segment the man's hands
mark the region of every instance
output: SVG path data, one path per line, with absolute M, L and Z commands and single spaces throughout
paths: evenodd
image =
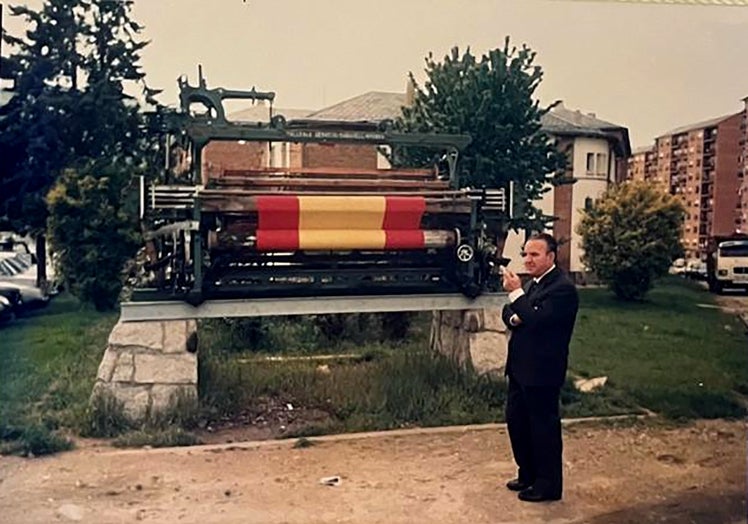
M 513 272 L 507 268 L 504 268 L 502 275 L 502 284 L 505 291 L 510 292 L 514 291 L 521 288 L 521 281 L 518 275 Z

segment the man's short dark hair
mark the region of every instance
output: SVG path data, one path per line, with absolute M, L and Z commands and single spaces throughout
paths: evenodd
M 545 242 L 547 246 L 547 252 L 553 253 L 555 259 L 557 256 L 557 250 L 558 244 L 555 238 L 551 235 L 547 233 L 536 233 L 531 236 L 528 240 L 539 240 Z

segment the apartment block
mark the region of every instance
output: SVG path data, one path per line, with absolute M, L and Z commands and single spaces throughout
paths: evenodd
M 656 182 L 657 176 L 657 156 L 654 146 L 649 146 L 636 149 L 629 158 L 627 162 L 627 171 L 624 179 L 634 181 L 647 181 Z
M 741 134 L 740 144 L 741 148 L 740 160 L 742 163 L 742 167 L 740 175 L 741 182 L 740 193 L 740 199 L 739 228 L 742 233 L 748 233 L 748 97 L 743 98 L 744 108 L 742 112 L 742 117 L 740 126 Z
M 656 138 L 649 171 L 646 166 L 647 151 L 629 161 L 630 168 L 626 178 L 650 180 L 669 193 L 679 196 L 685 207 L 686 213 L 682 240 L 686 258 L 702 258 L 710 236 L 730 234 L 741 227 L 741 198 L 740 189 L 745 167 L 741 154 L 745 147 L 741 140 L 745 140 L 745 129 L 740 126 L 745 123 L 745 111 L 678 128 Z

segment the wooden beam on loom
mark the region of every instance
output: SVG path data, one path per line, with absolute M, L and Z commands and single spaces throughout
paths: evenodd
M 224 179 L 236 177 L 252 177 L 256 176 L 281 175 L 297 176 L 312 175 L 319 177 L 329 177 L 352 178 L 364 177 L 381 178 L 397 178 L 432 179 L 436 177 L 434 171 L 429 169 L 371 169 L 336 167 L 301 167 L 297 168 L 285 167 L 271 167 L 269 168 L 237 169 L 226 169 L 214 180 L 218 182 Z
M 309 178 L 269 177 L 261 178 L 239 178 L 231 179 L 231 183 L 245 187 L 251 187 L 258 188 L 262 187 L 271 188 L 287 187 L 310 188 L 315 188 L 329 190 L 344 189 L 348 190 L 367 189 L 387 190 L 410 189 L 449 189 L 448 181 L 397 180 L 372 179 L 372 180 Z
M 255 212 L 257 208 L 255 196 L 245 195 L 216 196 L 209 198 L 202 198 L 201 194 L 202 210 L 208 212 Z M 437 199 L 426 198 L 425 200 L 427 213 L 466 213 L 470 211 L 470 202 L 464 198 L 459 200 Z
M 284 190 L 240 188 L 211 188 L 207 189 L 199 189 L 198 196 L 202 199 L 236 195 L 256 196 L 263 195 L 276 195 L 280 194 L 306 196 L 341 196 L 340 191 L 312 190 L 303 190 L 298 191 L 290 190 Z M 412 191 L 399 191 L 394 195 L 389 195 L 380 191 L 358 191 L 349 195 L 354 197 L 363 196 L 405 196 L 441 198 L 467 198 L 466 193 L 462 190 L 449 189 L 447 190 L 435 190 Z M 158 194 L 168 193 L 168 190 L 161 190 Z

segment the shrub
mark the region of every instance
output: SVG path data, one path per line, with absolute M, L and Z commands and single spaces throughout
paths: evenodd
M 684 216 L 683 206 L 677 198 L 641 182 L 630 182 L 610 188 L 597 202 L 583 212 L 577 231 L 582 236 L 583 262 L 622 300 L 641 300 L 651 288 L 656 278 L 666 275 L 673 260 L 682 254 L 680 234 Z

